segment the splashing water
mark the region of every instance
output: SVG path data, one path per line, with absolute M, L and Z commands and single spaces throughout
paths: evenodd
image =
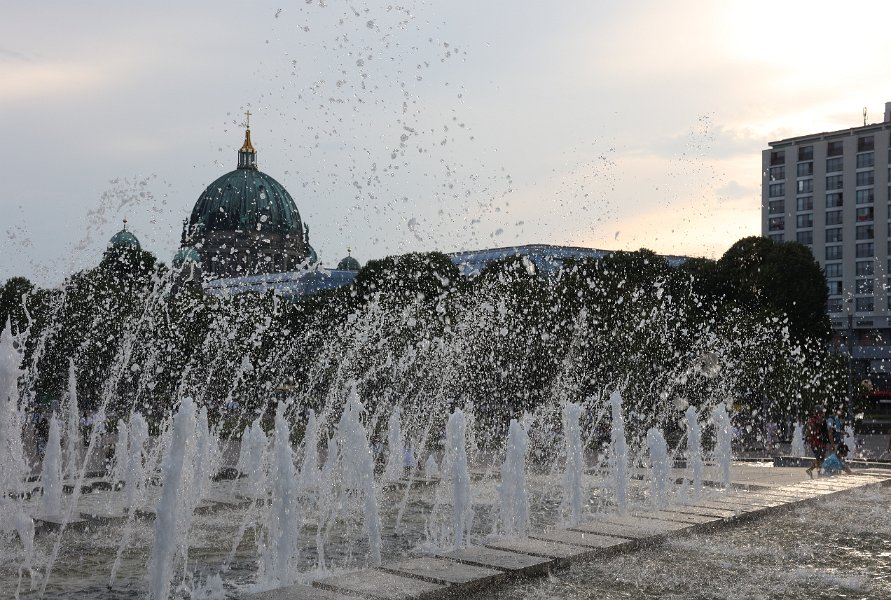
M 170 445 L 162 466 L 163 487 L 157 506 L 154 528 L 154 540 L 149 561 L 148 572 L 150 595 L 153 600 L 168 600 L 177 554 L 184 555 L 192 509 L 184 500 L 189 496 L 186 486 L 190 464 L 190 448 L 193 444 L 196 426 L 196 409 L 191 399 L 185 397 L 173 420 L 173 432 Z
M 445 452 L 442 463 L 441 478 L 436 491 L 432 519 L 434 529 L 433 534 L 436 539 L 432 540 L 437 547 L 444 549 L 462 549 L 468 544 L 474 515 L 472 501 L 469 471 L 466 448 L 466 424 L 464 412 L 457 408 L 449 417 L 446 428 Z
M 713 453 L 721 475 L 721 481 L 725 490 L 729 490 L 731 486 L 732 438 L 732 429 L 729 417 L 726 410 L 725 404 L 722 402 L 716 405 L 712 412 L 712 421 L 716 429 L 716 438 L 714 451 Z
M 528 444 L 528 436 L 522 425 L 517 420 L 512 419 L 509 426 L 505 452 L 505 458 L 501 468 L 501 480 L 498 487 L 499 504 L 502 533 L 508 536 L 527 537 L 530 521 L 529 512 L 529 504 L 526 487 L 526 456 Z
M 701 430 L 698 418 L 698 414 L 694 406 L 689 406 L 685 412 L 687 428 L 687 458 L 693 490 L 693 498 L 698 500 L 701 496 L 702 490 L 702 481 L 703 461 L 701 443 Z
M 584 459 L 581 435 L 580 418 L 583 409 L 577 404 L 568 401 L 563 408 L 563 426 L 566 461 L 563 478 L 563 510 L 569 525 L 578 525 L 581 520 L 583 501 L 582 479 L 584 470 Z
M 803 424 L 799 422 L 795 424 L 791 445 L 791 455 L 795 457 L 802 457 L 806 456 L 805 446 L 803 436 Z
M 384 481 L 389 482 L 397 481 L 402 475 L 403 470 L 404 450 L 404 444 L 401 426 L 400 412 L 398 407 L 395 407 L 390 415 L 388 423 L 387 441 L 388 449 L 388 456 L 384 472 Z
M 621 395 L 618 391 L 614 391 L 610 397 L 612 416 L 610 452 L 611 471 L 617 510 L 621 515 L 627 511 L 628 501 L 628 487 L 629 481 L 628 454 Z
M 267 526 L 266 545 L 261 550 L 258 583 L 276 586 L 287 586 L 295 581 L 296 562 L 299 555 L 299 546 L 301 519 L 300 507 L 298 499 L 299 489 L 290 441 L 289 425 L 284 416 L 285 403 L 278 403 L 275 419 L 275 434 L 272 461 L 272 494 L 265 522 Z
M 61 433 L 58 421 L 54 415 L 49 418 L 49 432 L 45 450 L 41 474 L 43 492 L 41 500 L 41 509 L 44 515 L 58 516 L 62 514 L 62 479 L 61 456 Z
M 656 428 L 650 428 L 647 433 L 646 440 L 649 453 L 650 496 L 653 509 L 658 510 L 665 508 L 668 503 L 667 489 L 669 476 L 669 461 L 667 444 L 661 431 Z

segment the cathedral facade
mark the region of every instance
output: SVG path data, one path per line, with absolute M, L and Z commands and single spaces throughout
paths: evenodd
M 205 280 L 297 271 L 317 262 L 316 253 L 309 244 L 308 228 L 302 221 L 295 202 L 284 186 L 257 168 L 257 152 L 253 147 L 248 123 L 243 144 L 238 153 L 237 168 L 214 181 L 201 194 L 183 228 L 180 248 L 173 266 L 182 266 L 182 262 L 199 262 L 202 276 Z

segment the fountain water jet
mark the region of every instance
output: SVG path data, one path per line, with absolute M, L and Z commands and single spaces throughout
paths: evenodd
M 725 404 L 722 402 L 716 405 L 712 412 L 712 421 L 716 429 L 716 438 L 714 452 L 714 456 L 719 468 L 724 489 L 729 490 L 731 486 L 732 438 L 732 429 L 729 417 L 727 413 Z
M 61 456 L 61 433 L 58 421 L 53 414 L 49 421 L 49 432 L 44 454 L 41 476 L 42 486 L 41 510 L 44 515 L 58 516 L 62 514 L 62 479 Z
M 563 510 L 567 517 L 567 523 L 574 526 L 579 524 L 581 520 L 583 497 L 582 480 L 584 469 L 584 459 L 580 425 L 581 407 L 577 404 L 568 401 L 563 407 L 563 426 L 566 461 L 563 479 Z
M 464 412 L 457 408 L 449 417 L 446 427 L 445 451 L 442 463 L 441 478 L 436 491 L 432 520 L 434 524 L 435 545 L 441 548 L 454 549 L 464 548 L 468 544 L 474 514 L 472 506 L 470 479 L 466 448 L 466 424 Z
M 803 424 L 799 422 L 795 424 L 792 440 L 790 452 L 793 457 L 802 457 L 806 456 L 805 446 L 803 436 Z
M 612 416 L 610 452 L 610 460 L 615 499 L 618 512 L 623 515 L 626 511 L 628 503 L 627 492 L 629 481 L 627 441 L 625 435 L 624 417 L 622 410 L 622 397 L 618 391 L 614 391 L 610 397 Z
M 508 536 L 527 537 L 530 522 L 525 469 L 528 436 L 525 430 L 517 420 L 513 419 L 510 422 L 505 450 L 505 458 L 501 468 L 501 480 L 498 487 L 499 505 L 500 511 L 502 532 Z
M 293 453 L 290 443 L 289 425 L 284 416 L 285 404 L 280 402 L 276 410 L 275 427 L 271 470 L 272 476 L 272 490 L 271 500 L 265 521 L 267 527 L 265 548 L 261 548 L 259 580 L 261 585 L 284 586 L 292 584 L 295 580 L 295 571 L 299 553 L 299 536 L 302 519 L 298 498 L 299 490 L 297 474 L 294 465 Z
M 661 431 L 656 428 L 650 428 L 647 433 L 646 441 L 649 452 L 650 484 L 650 496 L 653 509 L 658 510 L 665 508 L 668 504 L 667 493 L 669 474 L 669 461 L 667 444 Z
M 191 459 L 189 448 L 193 443 L 196 426 L 196 409 L 191 399 L 184 398 L 173 421 L 171 442 L 162 465 L 162 492 L 158 502 L 154 526 L 154 541 L 149 559 L 148 572 L 150 595 L 154 600 L 167 600 L 174 571 L 176 554 L 185 555 L 187 550 L 188 529 L 191 519 L 192 506 L 188 506 L 185 501 L 189 495 L 186 486 Z
M 387 442 L 388 448 L 388 456 L 383 475 L 384 481 L 389 482 L 393 482 L 398 480 L 402 476 L 404 455 L 403 457 L 404 445 L 399 408 L 395 406 L 390 415 L 388 422 Z
M 694 406 L 689 406 L 685 412 L 687 428 L 687 458 L 693 490 L 693 498 L 698 500 L 701 496 L 702 490 L 702 481 L 703 461 L 701 443 L 701 430 L 698 418 L 698 414 Z

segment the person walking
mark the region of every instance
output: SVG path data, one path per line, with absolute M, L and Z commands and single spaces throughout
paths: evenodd
M 826 456 L 827 446 L 832 445 L 830 434 L 827 425 L 825 406 L 819 405 L 815 409 L 814 413 L 808 420 L 806 426 L 806 436 L 807 442 L 810 447 L 815 458 L 814 462 L 806 471 L 809 477 L 813 478 L 813 472 L 816 468 L 819 476 L 819 471 Z

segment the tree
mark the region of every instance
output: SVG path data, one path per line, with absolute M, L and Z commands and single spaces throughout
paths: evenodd
M 830 333 L 830 325 L 827 312 L 827 289 L 825 275 L 810 251 L 804 246 L 796 242 L 775 242 L 766 238 L 753 236 L 741 239 L 732 246 L 718 262 L 720 286 L 731 300 L 762 316 L 781 314 L 788 318 L 790 334 L 799 342 L 814 340 L 827 341 Z

